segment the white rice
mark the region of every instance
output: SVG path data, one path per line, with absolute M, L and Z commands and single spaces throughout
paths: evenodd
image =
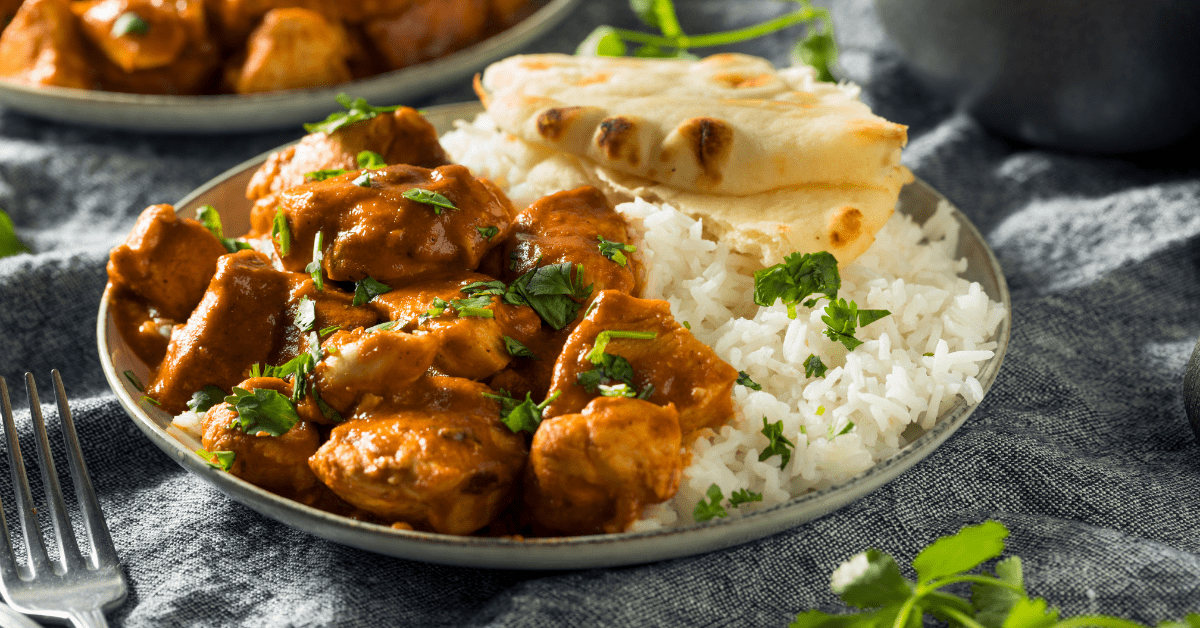
M 982 400 L 982 387 L 976 376 L 997 345 L 991 340 L 1005 314 L 1003 305 L 990 300 L 979 285 L 957 276 L 966 269 L 966 259 L 955 259 L 959 226 L 944 203 L 923 226 L 897 212 L 862 256 L 841 270 L 842 284 L 838 297 L 857 302 L 860 308 L 889 310 L 892 314 L 858 330 L 857 337 L 865 342 L 851 352 L 822 334 L 824 301 L 814 309 L 799 307 L 797 319 L 789 320 L 782 304 L 763 308 L 752 303 L 753 272 L 761 267 L 753 259 L 731 252 L 725 244 L 703 238 L 703 224 L 672 208 L 639 199 L 617 206 L 639 236 L 639 252 L 648 269 L 644 297 L 667 300 L 677 320 L 689 322 L 692 333 L 733 366 L 763 386 L 761 391 L 734 386 L 735 418 L 718 433 L 697 439 L 677 495 L 666 503 L 649 508 L 633 531 L 692 524 L 692 512 L 712 484 L 719 485 L 731 518 L 783 502 L 806 492 L 844 482 L 898 451 L 905 443 L 902 433 L 913 424 L 927 428 L 960 397 L 972 404 Z M 485 114 L 444 135 L 441 142 L 453 159 L 505 187 L 518 206 L 549 193 L 587 183 L 583 176 L 569 174 L 570 160 L 499 133 Z M 779 456 L 758 460 L 769 439 L 761 433 L 764 420 L 783 423 L 783 436 L 796 445 L 788 465 L 781 470 Z M 820 357 L 829 370 L 824 377 L 806 378 L 802 362 L 812 353 Z M 763 494 L 763 500 L 733 508 L 726 501 L 739 488 Z

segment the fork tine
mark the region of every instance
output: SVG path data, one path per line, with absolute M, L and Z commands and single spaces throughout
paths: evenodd
M 16 506 L 29 559 L 28 572 L 32 574 L 49 573 L 53 570 L 40 534 L 40 527 L 32 509 L 32 498 L 15 425 L 10 405 L 6 403 L 3 417 L 8 449 L 8 458 L 11 474 Z
M 52 523 L 58 544 L 61 563 L 67 571 L 72 571 L 85 567 L 68 517 L 55 463 L 50 448 L 44 420 L 34 378 L 31 373 L 25 373 L 26 384 L 29 397 L 36 447 L 38 454 L 44 490 L 46 494 Z
M 66 453 L 78 503 L 80 508 L 94 557 L 94 567 L 105 565 L 116 565 L 119 561 L 106 521 L 101 510 L 85 463 L 59 371 L 55 369 L 51 371 L 60 415 L 61 427 L 66 443 Z
M 9 532 L 2 501 L 0 501 L 0 534 L 3 544 L 0 548 L 0 579 L 6 582 L 11 582 L 15 578 L 19 578 L 19 571 L 15 559 L 12 542 Z M 12 412 L 6 382 L 4 378 L 0 375 L 0 412 L 3 416 L 6 423 L 11 423 Z

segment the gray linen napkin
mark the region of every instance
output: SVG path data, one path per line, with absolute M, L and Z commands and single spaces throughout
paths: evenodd
M 1024 558 L 1028 589 L 1070 614 L 1109 613 L 1150 624 L 1200 610 L 1200 451 L 1186 421 L 1180 396 L 1183 368 L 1200 331 L 1200 173 L 1197 160 L 1097 158 L 1044 151 L 997 138 L 915 85 L 883 36 L 868 0 L 845 0 L 833 4 L 847 72 L 865 85 L 865 97 L 881 115 L 911 126 L 905 164 L 962 208 L 996 250 L 1012 290 L 1014 326 L 1006 362 L 989 396 L 961 430 L 914 469 L 858 502 L 814 522 L 731 549 L 648 565 L 569 572 L 525 572 L 447 567 L 384 557 L 312 537 L 248 510 L 184 471 L 151 444 L 122 412 L 100 373 L 93 330 L 108 249 L 120 241 L 146 204 L 175 201 L 210 177 L 301 132 L 215 138 L 119 133 L 59 125 L 0 110 L 0 201 L 36 254 L 0 259 L 0 367 L 21 406 L 20 374 L 31 369 L 47 384 L 49 368 L 62 369 L 95 483 L 132 585 L 129 601 L 111 617 L 117 626 L 784 626 L 801 610 L 847 611 L 829 590 L 829 574 L 841 561 L 870 546 L 885 549 L 904 563 L 935 538 L 989 518 L 1009 527 L 1008 551 Z M 739 26 L 791 7 L 772 1 L 677 0 L 689 33 Z M 635 26 L 625 1 L 585 1 L 567 22 L 528 50 L 569 52 L 598 23 Z M 785 63 L 792 32 L 737 48 Z M 470 100 L 465 84 L 416 105 Z M 0 474 L 0 495 L 11 495 L 6 472 Z

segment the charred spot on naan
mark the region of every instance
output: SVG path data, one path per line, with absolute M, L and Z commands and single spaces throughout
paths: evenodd
M 612 76 L 610 72 L 600 72 L 598 73 L 583 77 L 574 83 L 577 85 L 582 86 L 604 83 L 608 82 Z
M 580 117 L 584 107 L 573 106 L 569 107 L 558 107 L 546 110 L 539 114 L 536 122 L 539 135 L 543 138 L 552 142 L 560 140 L 576 122 Z
M 596 146 L 604 157 L 611 161 L 622 161 L 636 168 L 641 162 L 637 141 L 638 127 L 636 121 L 620 116 L 604 118 L 599 124 L 594 140 Z
M 714 81 L 723 86 L 733 89 L 740 89 L 760 87 L 770 85 L 779 80 L 773 75 L 765 73 L 755 74 L 733 73 L 719 73 L 711 77 Z
M 721 120 L 705 117 L 688 119 L 677 128 L 678 135 L 696 159 L 701 171 L 696 184 L 702 187 L 713 187 L 721 182 L 723 171 L 732 149 L 734 131 L 730 126 Z
M 829 231 L 828 237 L 830 245 L 834 248 L 841 248 L 857 240 L 863 233 L 863 227 L 864 215 L 859 209 L 851 206 L 845 206 L 830 212 L 828 225 Z

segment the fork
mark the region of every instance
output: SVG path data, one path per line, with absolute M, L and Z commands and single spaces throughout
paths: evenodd
M 0 376 L 0 400 L 16 507 L 27 552 L 27 565 L 21 566 L 17 562 L 1 502 L 0 510 L 0 592 L 13 609 L 43 619 L 60 623 L 70 623 L 79 628 L 107 627 L 104 610 L 112 610 L 124 601 L 127 591 L 126 580 L 87 472 L 59 372 L 53 369 L 52 374 L 70 471 L 91 551 L 87 559 L 82 555 L 69 520 L 49 444 L 33 375 L 27 372 L 25 376 L 42 479 L 60 558 L 53 561 L 48 555 L 35 512 L 12 413 L 6 382 Z

